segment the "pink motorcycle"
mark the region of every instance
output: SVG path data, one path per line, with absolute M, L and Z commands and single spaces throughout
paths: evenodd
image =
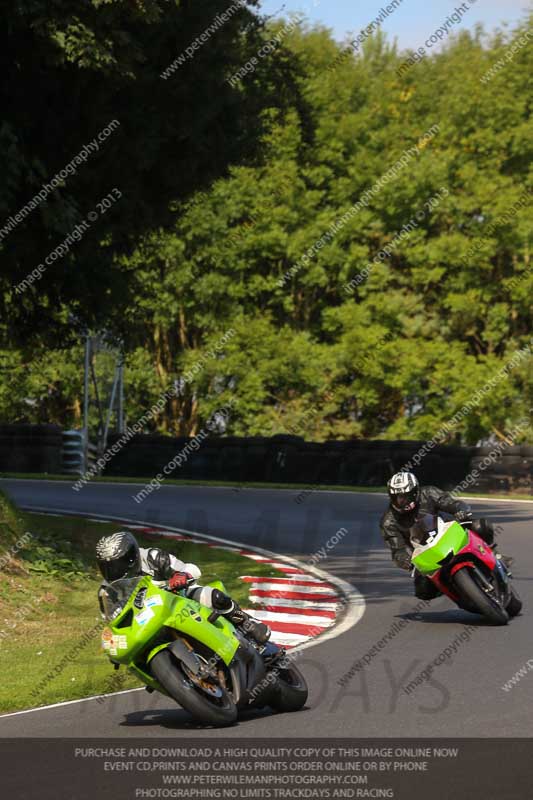
M 418 572 L 429 578 L 441 592 L 455 602 L 462 609 L 482 615 L 494 625 L 505 625 L 513 617 L 519 614 L 522 608 L 522 602 L 516 590 L 511 583 L 511 574 L 499 555 L 478 535 L 451 518 L 447 521 L 441 516 L 425 515 L 418 520 L 410 531 L 411 541 L 414 548 L 411 559 Z

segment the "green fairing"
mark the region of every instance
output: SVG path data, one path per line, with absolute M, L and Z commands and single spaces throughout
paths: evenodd
M 431 543 L 421 546 L 416 547 L 413 553 L 412 562 L 420 573 L 430 575 L 436 572 L 442 568 L 442 560 L 446 558 L 451 551 L 456 554 L 468 543 L 468 534 L 459 523 L 453 522 L 441 533 L 434 537 Z
M 167 641 L 161 642 L 161 633 L 170 628 L 187 635 L 208 647 L 222 659 L 226 665 L 230 664 L 239 646 L 234 627 L 226 618 L 220 617 L 213 624 L 207 620 L 213 610 L 192 600 L 165 590 L 156 585 L 148 575 L 139 581 L 120 614 L 108 624 L 102 635 L 102 646 L 112 661 L 127 666 L 148 686 L 163 691 L 157 681 L 145 671 L 144 666 L 161 650 L 169 646 L 175 639 L 170 634 Z M 134 601 L 138 594 L 144 587 L 146 591 L 142 608 L 136 608 Z M 223 589 L 223 584 L 217 581 L 210 586 Z M 133 618 L 124 626 L 131 611 Z M 152 639 L 155 645 L 146 652 Z

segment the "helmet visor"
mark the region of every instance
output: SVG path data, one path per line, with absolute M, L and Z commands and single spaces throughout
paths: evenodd
M 418 490 L 413 488 L 410 492 L 392 495 L 391 500 L 393 507 L 402 512 L 410 512 L 416 508 L 418 496 Z
M 137 555 L 137 550 L 132 544 L 125 553 L 115 558 L 108 560 L 99 560 L 99 566 L 104 579 L 109 583 L 122 578 L 132 577 L 138 572 Z

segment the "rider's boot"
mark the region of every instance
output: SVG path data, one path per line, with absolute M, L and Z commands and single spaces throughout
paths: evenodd
M 261 622 L 254 620 L 251 616 L 246 613 L 233 601 L 233 608 L 223 614 L 240 629 L 251 636 L 260 644 L 264 644 L 269 640 L 271 633 L 270 627 Z
M 236 602 L 231 599 L 227 594 L 217 589 L 213 589 L 211 595 L 212 605 L 220 614 L 224 616 L 240 629 L 254 638 L 258 644 L 262 644 L 266 643 L 270 637 L 271 631 L 267 625 L 254 619 L 243 611 Z

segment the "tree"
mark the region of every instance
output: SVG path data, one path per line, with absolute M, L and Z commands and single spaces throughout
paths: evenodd
M 365 42 L 360 54 L 336 61 L 342 50 L 324 29 L 296 25 L 260 67 L 270 77 L 293 66 L 293 103 L 284 114 L 273 105 L 259 143 L 260 159 L 232 165 L 203 191 L 175 201 L 168 224 L 159 223 L 141 236 L 135 251 L 118 256 L 117 271 L 127 273 L 128 303 L 120 318 L 120 332 L 127 348 L 128 415 L 136 419 L 172 384 L 180 388 L 154 426 L 163 432 L 196 433 L 215 410 L 233 399 L 228 434 L 295 432 L 308 438 L 431 438 L 457 414 L 458 423 L 446 429 L 445 440 L 472 444 L 490 435 L 502 438 L 533 407 L 533 363 L 530 357 L 533 274 L 531 267 L 531 48 L 521 47 L 488 82 L 481 80 L 528 28 L 528 19 L 508 36 L 461 33 L 445 50 L 398 74 L 406 58 L 379 33 Z M 246 95 L 261 77 L 254 72 L 244 76 L 237 90 Z M 257 35 L 271 41 L 281 33 L 283 23 L 271 24 Z M 525 356 L 505 372 L 518 350 Z M 479 393 L 468 414 L 458 413 Z M 531 425 L 521 438 L 532 438 Z
M 52 343 L 68 335 L 66 309 L 89 323 L 111 326 L 132 299 L 129 290 L 131 274 L 119 257 L 130 253 L 144 234 L 158 226 L 167 226 L 175 219 L 171 207 L 207 186 L 226 171 L 229 164 L 257 157 L 257 142 L 266 122 L 265 109 L 284 102 L 284 85 L 290 95 L 291 66 L 285 63 L 277 74 L 266 77 L 262 69 L 246 87 L 230 85 L 227 79 L 258 49 L 263 22 L 254 12 L 256 0 L 235 0 L 228 11 L 227 0 L 197 0 L 193 3 L 162 0 L 75 0 L 34 0 L 9 5 L 0 46 L 4 82 L 0 136 L 0 167 L 5 178 L 0 200 L 2 274 L 0 280 L 0 315 L 12 340 L 24 341 L 42 334 Z M 77 170 L 31 209 L 27 207 L 38 192 L 66 167 Z M 85 163 L 73 163 L 83 147 L 95 140 L 95 146 Z M 44 261 L 60 245 L 63 256 Z M 29 285 L 19 285 L 33 272 Z M 15 215 L 26 206 L 19 222 Z

